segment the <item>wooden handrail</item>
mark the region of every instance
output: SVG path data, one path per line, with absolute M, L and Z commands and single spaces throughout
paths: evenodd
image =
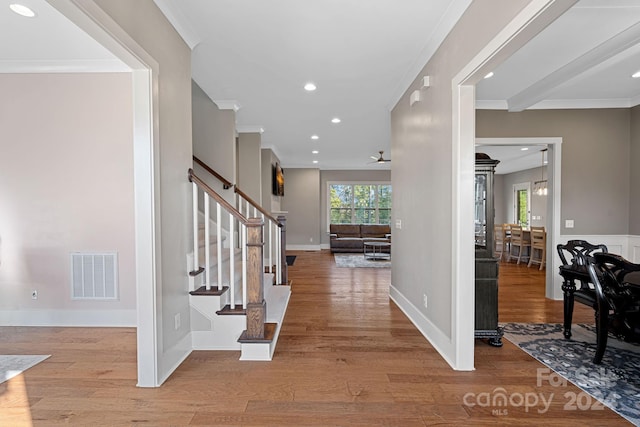
M 193 169 L 190 168 L 188 172 L 189 176 L 189 181 L 195 183 L 203 189 L 209 196 L 213 198 L 225 209 L 230 213 L 239 221 L 246 226 L 248 223 L 248 219 L 227 201 L 212 189 L 198 177 L 194 173 Z
M 242 197 L 247 201 L 255 208 L 260 212 L 265 215 L 266 218 L 278 225 L 278 228 L 282 226 L 277 219 L 270 214 L 261 206 L 257 203 L 250 197 L 236 186 L 235 185 L 234 191 Z
M 228 189 L 234 186 L 231 182 L 226 179 L 211 168 L 204 162 L 198 158 L 194 155 L 193 160 L 201 166 L 208 172 L 214 176 L 219 180 L 222 182 L 223 186 L 224 189 Z

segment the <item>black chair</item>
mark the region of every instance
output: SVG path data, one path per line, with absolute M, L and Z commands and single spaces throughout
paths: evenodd
M 640 264 L 631 263 L 619 255 L 604 253 L 595 253 L 592 258 L 584 258 L 591 281 L 594 285 L 596 297 L 596 315 L 597 347 L 593 362 L 600 365 L 605 351 L 609 332 L 615 336 L 626 341 L 640 341 Z
M 589 274 L 585 264 L 585 260 L 591 259 L 593 253 L 598 252 L 608 253 L 607 247 L 603 244 L 594 245 L 584 240 L 570 240 L 565 244 L 557 244 L 557 250 L 562 263 L 559 269 L 559 273 L 563 278 L 563 282 L 562 289 L 564 293 L 564 335 L 568 340 L 571 336 L 571 329 L 574 300 L 596 309 L 596 296 L 594 288 L 590 284 Z M 580 282 L 580 288 L 576 288 L 576 280 Z

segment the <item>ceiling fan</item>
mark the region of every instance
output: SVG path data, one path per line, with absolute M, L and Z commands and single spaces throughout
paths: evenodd
M 391 160 L 389 159 L 384 159 L 383 155 L 384 151 L 379 151 L 379 157 L 371 156 L 370 157 L 376 162 L 369 162 L 372 163 L 382 163 L 391 162 Z

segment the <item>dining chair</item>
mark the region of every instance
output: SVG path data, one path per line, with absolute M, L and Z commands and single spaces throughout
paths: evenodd
M 510 261 L 512 257 L 516 258 L 516 256 L 512 254 L 514 248 L 518 248 L 517 256 L 517 264 L 520 264 L 522 258 L 526 258 L 529 256 L 524 254 L 525 249 L 531 247 L 531 241 L 525 237 L 525 232 L 521 226 L 511 226 L 511 249 L 507 261 Z
M 544 268 L 546 260 L 546 232 L 543 227 L 532 227 L 530 234 L 531 238 L 531 243 L 530 256 L 529 260 L 528 267 L 535 263 L 540 265 L 540 271 Z
M 517 226 L 517 224 L 507 223 L 503 223 L 503 227 L 505 234 L 506 251 L 508 255 L 509 254 L 511 250 L 511 227 L 513 226 Z
M 593 360 L 593 364 L 601 364 L 606 348 L 609 334 L 628 342 L 640 342 L 640 334 L 640 286 L 637 282 L 640 271 L 640 264 L 631 263 L 619 255 L 607 253 L 594 253 L 593 257 L 583 257 L 586 265 L 591 282 L 594 286 L 596 297 L 595 312 L 596 328 L 596 350 Z
M 494 225 L 494 256 L 498 256 L 500 261 L 505 256 L 506 248 L 506 237 L 505 232 L 504 225 Z

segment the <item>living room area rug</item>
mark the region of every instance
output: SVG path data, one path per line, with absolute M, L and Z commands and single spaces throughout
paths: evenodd
M 51 355 L 0 355 L 0 383 L 7 381 L 48 358 Z
M 602 403 L 635 425 L 640 425 L 640 346 L 622 341 L 609 335 L 605 353 L 601 364 L 597 365 L 592 362 L 596 348 L 596 334 L 594 325 L 578 324 L 572 325 L 572 337 L 568 340 L 563 337 L 563 324 L 530 324 L 508 323 L 503 325 L 505 338 L 548 367 L 560 376 L 569 381 L 588 394 L 590 396 L 576 396 L 575 404 L 578 409 L 589 409 L 592 398 Z
M 364 258 L 364 254 L 360 253 L 334 253 L 334 257 L 337 267 L 348 268 L 391 268 L 391 260 L 369 260 Z

